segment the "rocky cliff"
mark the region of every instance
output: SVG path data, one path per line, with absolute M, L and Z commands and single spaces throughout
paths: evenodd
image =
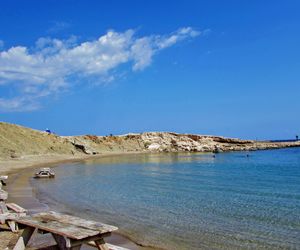
M 104 152 L 114 151 L 127 152 L 134 151 L 157 152 L 217 152 L 253 150 L 268 149 L 272 149 L 286 147 L 293 147 L 300 146 L 300 142 L 283 142 L 277 143 L 248 140 L 244 140 L 217 136 L 212 136 L 188 134 L 180 134 L 168 132 L 145 132 L 147 133 L 135 134 L 130 134 L 118 136 L 93 136 L 91 135 L 66 137 L 73 145 L 87 154 L 98 154 Z
M 280 142 L 276 143 L 255 141 L 251 140 L 244 140 L 214 136 L 187 134 L 180 134 L 168 132 L 149 132 L 137 134 L 129 134 L 117 136 L 97 136 L 93 135 L 75 136 L 60 136 L 11 124 L 0 122 L 0 159 L 19 159 L 26 156 L 43 155 L 94 155 L 112 152 L 118 153 L 129 152 L 218 152 L 248 150 L 271 149 L 286 147 L 293 147 L 300 146 L 300 141 L 296 142 Z

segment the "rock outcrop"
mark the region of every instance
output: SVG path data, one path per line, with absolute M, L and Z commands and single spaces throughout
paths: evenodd
M 84 153 L 91 154 L 98 154 L 108 152 L 132 152 L 136 151 L 143 152 L 212 152 L 241 151 L 247 151 L 265 149 L 273 149 L 285 147 L 295 147 L 300 146 L 300 141 L 296 142 L 278 142 L 276 143 L 264 141 L 244 140 L 214 136 L 186 134 L 180 134 L 168 132 L 145 132 L 147 133 L 135 134 L 130 134 L 118 136 L 93 136 L 89 135 L 83 136 L 75 136 L 65 137 L 74 145 L 81 148 Z
M 11 124 L 0 122 L 0 159 L 4 159 L 21 158 L 30 155 L 58 155 L 62 154 L 67 155 L 78 155 L 82 154 L 89 155 L 94 155 L 112 152 L 118 153 L 129 152 L 219 152 L 249 150 L 271 149 L 287 147 L 296 147 L 300 146 L 300 141 L 290 142 L 272 142 L 248 140 L 244 140 L 214 136 L 187 134 L 180 134 L 168 132 L 149 132 L 137 134 L 129 134 L 117 136 L 97 136 L 93 135 L 75 136 L 60 136 Z

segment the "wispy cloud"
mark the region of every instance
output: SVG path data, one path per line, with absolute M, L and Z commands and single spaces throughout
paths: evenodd
M 155 54 L 181 41 L 197 36 L 202 33 L 189 27 L 185 27 L 167 35 L 153 35 L 142 37 L 137 37 L 133 29 L 122 32 L 108 31 L 105 35 L 101 36 L 96 40 L 78 43 L 75 36 L 65 40 L 46 38 L 42 38 L 38 39 L 33 49 L 22 46 L 16 46 L 0 52 L 0 87 L 11 89 L 13 93 L 19 93 L 10 98 L 0 96 L 0 111 L 20 111 L 37 109 L 41 99 L 47 96 L 55 94 L 67 89 L 70 89 L 76 80 L 85 80 L 110 81 L 114 79 L 114 75 L 117 67 L 126 63 L 130 65 L 133 71 L 139 71 L 150 65 Z
M 0 40 L 0 51 L 4 46 L 4 41 L 2 40 Z
M 31 111 L 36 110 L 40 108 L 40 106 L 36 99 L 29 96 L 21 96 L 13 98 L 10 99 L 0 98 L 0 111 L 5 112 L 14 112 L 27 111 Z
M 52 34 L 57 33 L 59 32 L 67 29 L 71 26 L 70 23 L 63 21 L 53 21 L 52 23 L 51 21 L 51 25 L 50 27 L 47 31 L 47 33 Z

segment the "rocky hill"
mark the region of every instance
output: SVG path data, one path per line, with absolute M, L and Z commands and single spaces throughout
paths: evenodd
M 23 156 L 35 155 L 54 154 L 71 154 L 74 150 L 74 146 L 66 139 L 56 135 L 48 134 L 48 133 L 23 127 L 17 125 L 1 122 L 0 123 L 0 158 L 19 158 Z
M 300 146 L 300 141 L 296 142 L 283 142 L 279 143 L 263 142 L 220 137 L 221 136 L 213 136 L 186 134 L 180 134 L 168 132 L 149 132 L 138 134 L 129 134 L 117 136 L 97 136 L 93 135 L 75 136 L 60 136 L 11 124 L 0 122 L 0 160 L 11 159 L 21 159 L 25 157 L 32 156 L 63 155 L 67 155 L 77 157 L 81 155 L 93 155 L 109 153 L 138 152 L 218 152 L 227 151 L 250 150 L 290 147 Z

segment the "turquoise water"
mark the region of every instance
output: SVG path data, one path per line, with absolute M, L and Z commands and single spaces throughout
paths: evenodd
M 120 231 L 139 243 L 169 249 L 296 249 L 300 249 L 300 148 L 250 152 L 238 152 L 217 154 L 215 158 L 210 154 L 166 154 L 117 156 L 88 161 L 80 163 L 63 165 L 55 169 L 57 177 L 53 180 L 33 180 L 33 185 L 37 187 L 39 198 L 43 197 L 43 201 L 67 211 L 73 211 L 82 216 L 93 218 L 118 226 Z

